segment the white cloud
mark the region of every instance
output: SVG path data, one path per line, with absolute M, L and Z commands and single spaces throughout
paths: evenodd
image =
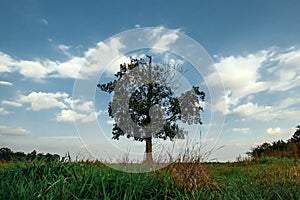
M 244 133 L 248 133 L 250 130 L 250 128 L 233 128 L 232 131 L 235 132 Z
M 45 78 L 46 78 L 47 74 L 51 72 L 53 70 L 42 65 L 43 64 L 39 62 L 41 61 L 32 61 L 20 60 L 16 66 L 18 67 L 18 71 L 25 77 L 34 79 L 35 80 L 39 80 Z
M 14 85 L 10 82 L 4 81 L 0 81 L 0 85 L 10 86 Z
M 152 48 L 157 49 L 170 50 L 170 44 L 171 46 L 174 42 L 175 43 L 179 36 L 179 30 L 174 31 L 174 30 L 166 32 L 167 33 L 162 34 L 162 31 L 164 31 L 164 28 L 162 27 L 160 27 L 152 31 L 151 39 L 155 41 L 156 41 L 153 46 Z
M 266 130 L 267 134 L 272 135 L 276 135 L 281 134 L 281 128 L 279 127 L 275 127 L 277 128 L 272 129 L 274 128 L 269 128 Z
M 59 92 L 55 93 L 37 92 L 32 92 L 27 95 L 20 95 L 16 102 L 10 101 L 2 101 L 2 104 L 17 107 L 21 107 L 22 105 L 21 103 L 25 104 L 29 103 L 31 105 L 25 109 L 35 111 L 46 109 L 57 108 L 61 109 L 59 113 L 56 116 L 56 120 L 59 122 L 67 122 L 78 121 L 83 123 L 87 123 L 96 120 L 98 115 L 105 112 L 101 110 L 97 111 L 94 110 L 94 103 L 91 101 L 87 101 L 83 99 L 77 98 L 79 99 L 73 99 L 66 93 Z M 4 114 L 8 114 L 10 113 L 4 110 L 5 109 L 0 109 L 0 113 Z
M 1 52 L 0 53 L 0 73 L 6 72 L 10 72 L 12 71 L 11 66 L 15 64 L 14 58 L 13 60 L 9 55 L 8 55 Z
M 4 106 L 5 105 L 16 107 L 22 107 L 22 104 L 17 102 L 12 101 L 8 101 L 4 100 L 1 102 Z
M 61 110 L 60 114 L 58 114 L 56 119 L 57 119 L 58 122 L 72 122 L 76 120 L 82 119 L 86 117 L 84 114 L 79 114 L 72 110 Z
M 30 131 L 27 130 L 23 128 L 17 127 L 13 127 L 1 126 L 0 124 L 0 135 L 11 135 L 20 136 L 30 134 Z
M 64 78 L 82 78 L 78 73 L 83 66 L 84 68 L 85 62 L 86 62 L 84 58 L 76 57 L 72 57 L 71 59 L 65 62 L 60 63 L 56 63 L 54 67 L 55 69 L 55 73 L 52 74 L 54 75 L 50 75 L 51 77 Z
M 86 123 L 91 122 L 97 119 L 98 115 L 99 115 L 105 111 L 99 110 L 98 112 L 94 110 L 94 103 L 91 101 L 87 101 L 83 99 L 79 98 L 77 99 L 65 98 L 64 101 L 68 107 L 68 109 L 64 109 L 60 111 L 60 113 L 56 115 L 56 120 L 60 122 L 71 122 L 78 121 L 76 122 Z
M 94 112 L 88 113 L 78 113 L 73 110 L 61 110 L 61 112 L 57 115 L 56 120 L 59 122 L 71 122 L 78 121 L 82 123 L 87 123 L 96 120 L 98 113 Z
M 84 123 L 92 122 L 92 121 L 96 120 L 98 115 L 99 115 L 99 112 L 91 112 L 90 114 L 86 114 L 84 118 L 82 118 L 81 122 Z
M 140 28 L 142 26 L 139 24 L 135 24 L 134 27 L 136 28 Z
M 240 105 L 237 107 L 233 109 L 233 113 L 238 114 L 256 119 L 263 120 L 263 121 L 272 119 L 274 116 L 274 114 L 272 112 L 271 114 L 272 108 L 271 106 L 260 106 L 251 102 L 248 102 L 248 103 Z
M 295 87 L 299 87 L 300 77 L 300 50 L 291 49 L 286 52 L 276 55 L 272 60 L 272 61 L 276 61 L 278 62 L 273 68 L 269 69 L 269 73 L 275 77 L 274 82 L 271 87 L 270 90 L 281 91 L 286 91 Z
M 68 51 L 71 47 L 72 46 L 63 45 L 65 44 L 60 44 L 59 46 L 58 44 L 58 48 L 62 51 L 62 53 L 69 57 L 73 57 L 72 56 Z
M 74 109 L 79 111 L 89 113 L 87 112 L 92 112 L 94 109 L 94 103 L 91 101 L 84 101 L 82 102 L 74 101 L 73 106 Z
M 237 56 L 221 57 L 219 61 L 215 65 L 218 71 L 209 75 L 206 79 L 209 85 L 213 85 L 216 79 L 216 77 L 220 75 L 223 80 L 226 91 L 227 97 L 227 101 L 228 106 L 238 104 L 239 100 L 244 97 L 248 95 L 262 91 L 268 89 L 268 83 L 259 80 L 261 76 L 258 71 L 264 61 L 267 59 L 268 53 L 264 51 L 262 51 L 255 54 L 249 54 L 246 56 Z
M 70 58 L 63 62 L 55 60 L 44 59 L 26 60 L 13 59 L 8 55 L 0 52 L 0 72 L 18 72 L 27 78 L 40 82 L 44 79 L 51 77 L 60 78 L 73 78 L 86 79 L 90 76 L 101 71 L 104 71 L 109 74 L 113 74 L 119 69 L 119 63 L 114 65 L 106 66 L 112 61 L 118 59 L 118 62 L 123 61 L 128 62 L 128 58 L 121 53 L 121 50 L 126 47 L 121 38 L 114 37 L 104 42 L 99 42 L 96 47 L 91 48 L 84 52 L 82 57 L 76 57 L 69 53 L 70 46 L 60 44 L 57 48 Z M 170 50 L 172 44 L 176 41 L 179 36 L 179 30 L 175 31 L 166 31 L 162 26 L 149 32 L 149 40 L 155 40 L 153 47 L 154 48 Z
M 71 48 L 71 46 L 63 45 L 65 44 L 60 44 L 58 47 L 60 50 L 65 51 Z
M 55 93 L 35 92 L 33 92 L 26 96 L 22 95 L 22 97 L 21 95 L 18 101 L 22 103 L 30 103 L 31 106 L 26 110 L 30 110 L 37 111 L 44 109 L 55 108 L 55 107 L 60 108 L 67 108 L 67 106 L 62 102 L 63 100 L 64 99 L 68 97 L 68 94 L 59 92 Z
M 299 112 L 297 108 L 291 110 L 287 108 L 290 106 L 296 106 L 299 102 L 300 97 L 296 94 L 289 97 L 282 98 L 279 96 L 273 97 L 273 92 L 284 92 L 300 86 L 300 50 L 293 48 L 284 50 L 274 47 L 267 50 L 259 51 L 255 53 L 251 53 L 244 56 L 238 55 L 237 56 L 233 55 L 225 57 L 215 56 L 218 60 L 215 65 L 218 71 L 213 73 L 206 77 L 206 80 L 208 84 L 213 86 L 218 75 L 223 79 L 225 90 L 226 113 L 229 114 L 234 113 L 250 117 L 261 120 L 282 119 L 286 116 L 292 117 L 294 120 Z M 253 102 L 256 98 L 254 95 L 260 92 L 265 92 L 260 96 L 264 99 L 266 92 L 273 101 L 268 101 L 268 106 L 262 106 Z
M 279 127 L 275 127 L 277 128 L 268 128 L 266 131 L 267 134 L 270 135 L 279 135 L 290 134 L 294 131 L 292 129 L 290 130 L 284 130 Z
M 299 119 L 300 114 L 300 110 L 297 110 L 300 108 L 289 108 L 290 105 L 293 105 L 300 100 L 295 101 L 297 100 L 286 99 L 286 101 L 282 100 L 284 101 L 279 100 L 280 102 L 278 103 L 276 102 L 273 104 L 277 106 L 263 106 L 256 104 L 252 102 L 247 102 L 246 104 L 242 104 L 233 109 L 231 113 L 236 114 L 238 114 L 242 116 L 251 118 L 264 121 L 277 120 L 282 120 L 286 119 L 293 120 Z
M 83 67 L 86 60 L 85 58 L 76 57 L 72 57 L 68 60 L 64 62 L 54 61 L 48 59 L 40 60 L 14 60 L 9 56 L 0 52 L 0 73 L 7 72 L 13 73 L 14 72 L 18 72 L 25 77 L 33 80 L 39 82 L 49 77 L 64 78 L 77 78 L 79 70 Z
M 80 76 L 83 77 L 87 78 L 88 76 L 93 75 L 98 72 L 106 70 L 107 73 L 113 74 L 118 70 L 119 66 L 120 65 L 110 65 L 108 69 L 107 63 L 109 63 L 117 58 L 121 59 L 123 57 L 124 59 L 124 57 L 120 52 L 121 49 L 125 48 L 125 45 L 121 42 L 121 38 L 113 38 L 111 39 L 105 43 L 103 42 L 99 42 L 95 48 L 90 48 L 87 52 L 86 50 L 84 58 L 85 60 L 85 64 L 81 71 L 81 72 Z
M 0 108 L 0 115 L 7 115 L 12 113 L 8 111 L 1 107 Z
M 40 81 L 45 78 L 54 71 L 53 64 L 54 62 L 47 59 L 43 60 L 35 59 L 37 60 L 22 60 L 14 59 L 10 56 L 1 52 L 0 53 L 0 73 L 9 72 L 9 73 L 18 72 L 24 76 L 24 77 L 32 79 L 36 81 Z

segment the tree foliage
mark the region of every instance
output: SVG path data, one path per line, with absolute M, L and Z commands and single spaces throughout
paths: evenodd
M 114 92 L 114 95 L 121 94 L 128 94 L 129 104 L 124 98 L 115 98 L 109 103 L 108 108 L 109 116 L 113 118 L 117 123 L 113 123 L 112 138 L 117 140 L 121 136 L 126 136 L 129 138 L 133 137 L 135 140 L 142 141 L 150 137 L 158 138 L 166 140 L 168 138 L 171 140 L 176 137 L 183 138 L 186 133 L 186 131 L 178 125 L 179 121 L 190 124 L 202 124 L 200 116 L 200 112 L 204 109 L 200 106 L 199 102 L 204 100 L 205 96 L 205 93 L 195 86 L 190 90 L 185 92 L 178 97 L 177 98 L 168 84 L 171 80 L 170 74 L 167 69 L 162 68 L 158 65 L 152 66 L 151 56 L 147 56 L 150 60 L 147 64 L 144 59 L 140 59 L 130 58 L 130 63 L 120 65 L 120 69 L 115 75 L 116 79 L 107 83 L 96 85 L 103 91 L 109 93 Z M 145 129 L 151 123 L 158 123 L 162 116 L 164 116 L 161 130 Z M 155 114 L 151 113 L 155 109 L 155 105 L 159 107 L 161 113 L 157 112 Z M 134 126 L 128 128 L 128 120 L 134 121 Z M 140 85 L 145 79 L 152 80 L 148 83 Z M 134 70 L 138 71 L 138 75 L 130 72 Z M 124 113 L 127 109 L 129 114 L 129 119 L 127 113 Z M 130 107 L 126 107 L 127 102 Z
M 0 150 L 0 160 L 1 162 L 18 161 L 32 161 L 38 159 L 36 160 L 53 161 L 60 161 L 60 156 L 57 154 L 52 154 L 48 153 L 45 155 L 41 153 L 37 153 L 34 149 L 31 153 L 26 154 L 23 152 L 15 152 L 10 149 L 6 147 L 2 147 Z
M 275 141 L 271 143 L 264 143 L 254 148 L 252 148 L 250 152 L 247 152 L 248 155 L 254 158 L 265 157 L 279 157 L 300 158 L 300 125 L 298 125 L 296 130 L 291 139 L 287 140 L 286 142 L 282 140 Z
M 299 142 L 300 140 L 300 125 L 297 125 L 296 128 L 296 130 L 291 139 L 293 142 Z

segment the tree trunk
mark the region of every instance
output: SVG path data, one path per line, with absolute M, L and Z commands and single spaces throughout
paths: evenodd
M 153 162 L 152 153 L 152 136 L 151 136 L 147 138 L 146 139 L 146 158 L 145 160 L 146 164 L 151 164 Z M 147 56 L 149 59 L 149 90 L 148 94 L 152 94 L 152 87 L 153 89 L 152 80 L 152 69 L 151 71 L 152 65 L 151 67 L 152 61 L 152 57 L 147 55 Z M 151 100 L 152 96 L 148 95 L 147 100 L 150 104 L 151 106 Z M 149 110 L 148 111 L 149 113 Z
M 146 160 L 145 158 L 146 163 L 151 163 L 153 162 L 152 153 L 152 137 L 148 137 L 150 138 L 146 138 Z

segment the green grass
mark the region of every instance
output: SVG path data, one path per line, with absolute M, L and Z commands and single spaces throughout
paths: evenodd
M 46 163 L 41 161 L 9 163 L 0 164 L 0 199 L 300 199 L 300 161 L 289 159 L 259 159 L 259 160 L 239 162 L 237 163 L 213 163 L 199 164 L 197 163 L 173 164 L 162 170 L 149 173 L 127 173 L 115 170 L 100 163 L 60 163 L 56 162 Z
M 233 199 L 300 199 L 300 162 L 295 160 L 289 159 L 263 158 L 252 161 L 247 161 L 235 163 L 213 164 L 208 165 L 211 175 L 218 184 L 221 189 L 222 193 L 218 198 Z

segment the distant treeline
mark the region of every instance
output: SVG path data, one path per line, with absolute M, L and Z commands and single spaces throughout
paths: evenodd
M 29 161 L 36 160 L 55 161 L 61 161 L 61 159 L 59 155 L 58 154 L 54 154 L 46 153 L 48 154 L 37 153 L 35 150 L 30 153 L 27 154 L 23 152 L 13 152 L 11 149 L 4 147 L 0 149 L 0 162 L 19 161 Z
M 253 158 L 268 157 L 274 157 L 281 158 L 285 157 L 292 158 L 300 158 L 300 125 L 298 125 L 295 132 L 292 137 L 285 142 L 285 141 L 281 140 L 275 141 L 271 143 L 264 143 L 254 148 L 252 148 L 250 152 L 246 153 Z

